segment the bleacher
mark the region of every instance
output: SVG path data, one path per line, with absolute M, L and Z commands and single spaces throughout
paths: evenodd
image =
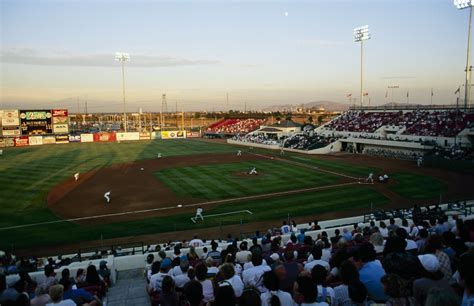
M 472 210 L 474 206 L 474 200 L 464 202 L 457 202 L 412 209 L 383 211 L 377 210 L 364 215 L 346 218 L 318 222 L 321 229 L 312 229 L 316 225 L 311 223 L 299 224 L 289 233 L 283 235 L 278 229 L 272 229 L 271 241 L 279 241 L 280 247 L 288 246 L 293 235 L 303 232 L 306 237 L 311 237 L 311 241 L 317 241 L 324 237 L 333 237 L 336 232 L 349 232 L 355 229 L 368 228 L 374 222 L 384 221 L 388 224 L 390 218 L 394 218 L 396 225 L 402 225 L 402 220 L 407 220 L 410 226 L 414 219 L 429 220 L 443 216 L 448 216 L 449 222 L 453 222 L 453 215 L 465 220 L 473 219 Z M 58 281 L 63 270 L 68 268 L 72 276 L 76 274 L 77 270 L 82 269 L 86 270 L 89 265 L 94 265 L 98 268 L 101 261 L 105 261 L 107 268 L 111 271 L 110 278 L 110 283 L 112 287 L 117 283 L 117 276 L 123 271 L 141 270 L 145 268 L 147 256 L 152 253 L 155 258 L 159 258 L 159 251 L 165 251 L 166 257 L 176 258 L 174 246 L 178 246 L 180 242 L 147 246 L 146 250 L 142 243 L 137 243 L 122 247 L 112 246 L 108 249 L 102 247 L 101 252 L 93 251 L 89 252 L 84 249 L 78 250 L 78 254 L 72 254 L 53 257 L 52 260 L 56 262 L 64 258 L 75 258 L 79 260 L 55 269 Z M 45 280 L 44 271 L 40 270 L 29 273 L 30 277 L 39 284 Z M 204 255 L 204 248 L 211 249 L 211 241 L 207 240 L 202 246 L 193 249 L 200 258 Z M 19 280 L 19 274 L 11 274 L 6 276 L 8 285 L 12 285 Z M 224 250 L 233 245 L 234 242 L 217 241 L 218 250 Z M 179 256 L 186 255 L 192 250 L 188 247 L 181 247 Z M 156 304 L 159 299 L 156 294 L 151 294 L 152 301 Z M 265 237 L 259 237 L 256 242 L 262 246 Z M 244 239 L 238 242 L 246 241 L 248 245 L 252 245 L 252 239 Z M 309 260 L 304 257 L 297 262 L 304 263 Z M 85 288 L 93 293 L 98 288 Z M 201 260 L 194 260 L 192 264 L 199 264 Z M 473 246 L 471 241 L 467 246 Z
M 255 119 L 251 118 L 245 119 L 234 119 L 230 118 L 228 119 L 223 119 L 210 125 L 205 132 L 207 134 L 216 134 L 229 135 L 246 134 L 251 132 L 259 128 L 262 123 L 263 125 L 264 119 Z

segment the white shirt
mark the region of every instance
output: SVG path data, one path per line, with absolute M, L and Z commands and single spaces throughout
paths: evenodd
M 305 270 L 310 272 L 314 266 L 319 265 L 323 266 L 328 272 L 330 270 L 330 266 L 328 263 L 328 262 L 321 260 L 314 260 L 310 262 L 305 264 L 304 269 Z
M 325 302 L 326 302 L 328 297 L 330 298 L 331 304 L 332 305 L 334 304 L 335 294 L 334 289 L 330 287 L 326 287 L 326 298 Z M 323 296 L 323 287 L 320 285 L 317 286 L 318 290 L 318 298 Z
M 187 282 L 188 283 L 190 281 L 189 276 L 188 278 L 187 273 L 185 274 L 178 275 L 174 277 L 173 278 L 177 288 L 183 288 Z
M 388 232 L 389 232 L 387 228 L 383 228 L 379 227 L 379 231 L 381 235 L 385 238 L 389 237 L 388 236 Z
M 161 291 L 161 288 L 163 280 L 165 276 L 170 275 L 169 273 L 165 273 L 159 272 L 155 274 L 153 274 L 150 278 L 150 285 L 154 290 L 158 292 Z
M 196 212 L 196 214 L 202 214 L 203 210 L 202 208 L 198 208 Z
M 233 288 L 236 297 L 240 297 L 242 294 L 244 289 L 244 285 L 241 279 L 238 275 L 234 275 L 234 276 L 226 280 L 225 281 L 229 282 Z
M 201 239 L 195 238 L 196 239 L 192 239 L 189 243 L 190 246 L 197 247 L 203 246 L 204 243 L 203 242 Z
M 286 234 L 290 233 L 291 229 L 290 226 L 286 225 L 283 225 L 281 228 L 281 232 L 282 234 Z
M 242 276 L 243 282 L 245 286 L 254 286 L 261 292 L 267 291 L 266 290 L 266 289 L 263 285 L 263 276 L 264 272 L 272 270 L 269 266 L 265 265 L 261 264 L 263 265 L 256 266 L 248 269 L 243 272 Z
M 204 295 L 203 302 L 206 303 L 214 300 L 214 292 L 212 282 L 212 281 L 207 279 L 203 281 L 200 281 L 201 284 L 203 289 L 203 297 Z
M 406 239 L 407 245 L 405 249 L 406 250 L 418 249 L 418 247 L 415 241 L 408 239 Z
M 251 252 L 247 250 L 244 251 L 242 250 L 236 253 L 236 261 L 242 264 L 247 263 L 249 261 L 249 257 L 251 254 Z
M 280 302 L 280 305 L 284 306 L 289 305 L 289 306 L 293 305 L 293 301 L 291 295 L 285 291 L 279 290 L 278 291 L 270 293 L 269 291 L 265 292 L 260 295 L 261 301 L 261 305 L 264 306 L 270 306 L 271 304 L 271 299 L 273 295 L 275 295 L 279 298 Z
M 176 266 L 171 270 L 170 270 L 169 274 L 173 277 L 180 275 L 184 273 L 181 268 L 180 266 Z
M 76 304 L 73 300 L 69 299 L 65 300 L 63 300 L 58 303 L 49 303 L 45 305 L 47 306 L 75 306 Z

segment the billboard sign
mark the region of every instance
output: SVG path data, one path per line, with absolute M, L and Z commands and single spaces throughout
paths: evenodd
M 94 141 L 93 134 L 81 134 L 80 136 L 81 142 L 92 142 Z
M 116 141 L 116 134 L 114 133 L 109 133 L 103 132 L 105 133 L 99 133 L 93 134 L 94 143 L 95 142 L 103 142 Z
M 53 127 L 53 132 L 56 133 L 68 133 L 69 129 L 68 128 L 68 124 L 54 124 Z
M 12 126 L 19 127 L 20 125 L 19 114 L 18 110 L 2 110 L 4 111 L 0 111 L 0 115 L 1 121 L 2 126 Z
M 56 143 L 56 139 L 55 136 L 43 136 L 43 144 L 54 144 Z
M 69 136 L 67 135 L 55 135 L 56 143 L 57 144 L 62 144 L 69 143 Z
M 162 131 L 161 134 L 161 138 L 164 139 L 182 139 L 186 138 L 186 131 Z
M 13 147 L 15 143 L 14 140 L 14 138 L 2 138 L 4 139 L 0 139 L 0 147 Z
M 20 121 L 21 131 L 22 135 L 37 135 L 52 134 L 52 114 L 50 110 L 20 110 Z
M 43 137 L 41 136 L 31 136 L 27 137 L 29 138 L 29 145 L 33 146 L 38 145 L 43 145 Z
M 15 146 L 16 147 L 24 146 L 28 146 L 29 145 L 29 141 L 28 137 L 24 136 L 20 136 L 22 137 L 18 137 L 14 138 Z
M 2 127 L 2 135 L 8 137 L 17 137 L 21 136 L 21 131 L 19 126 L 6 126 Z
M 81 136 L 79 135 L 69 135 L 69 142 L 81 142 Z

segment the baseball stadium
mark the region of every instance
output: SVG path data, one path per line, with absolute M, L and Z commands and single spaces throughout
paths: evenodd
M 28 52 L 19 56 L 2 47 L 2 77 L 6 80 L 0 110 L 0 305 L 244 305 L 427 305 L 472 305 L 474 298 L 474 111 L 470 95 L 470 51 L 465 71 L 466 84 L 456 89 L 453 103 L 437 97 L 431 87 L 429 101 L 409 101 L 410 91 L 402 99 L 393 97 L 400 85 L 389 85 L 372 98 L 363 86 L 377 92 L 373 83 L 363 85 L 363 43 L 371 38 L 368 26 L 354 28 L 354 41 L 360 45 L 360 82 L 359 104 L 350 94 L 344 94 L 349 103 L 316 103 L 263 106 L 245 102 L 243 110 L 232 110 L 227 92 L 226 102 L 215 104 L 220 110 L 207 111 L 204 103 L 187 110 L 167 106 L 176 94 L 160 92 L 153 105 L 126 99 L 126 86 L 132 87 L 130 97 L 140 91 L 138 84 L 126 85 L 125 67 L 131 59 L 128 53 L 117 52 L 115 57 L 121 69 L 118 103 L 83 102 L 73 97 L 46 103 L 10 103 L 16 78 L 10 67 L 50 69 L 40 55 L 27 59 Z M 92 69 L 105 69 L 86 56 L 53 62 L 52 67 L 87 64 Z M 209 64 L 213 61 L 183 60 L 164 57 L 163 67 Z M 138 78 L 146 62 L 152 56 L 144 55 L 130 76 Z M 12 3 L 2 4 L 9 18 L 22 8 Z M 460 9 L 473 7 L 470 1 L 453 1 Z M 333 48 L 340 44 L 317 41 L 317 45 Z M 58 89 L 50 83 L 51 93 Z M 406 77 L 395 77 L 400 83 Z

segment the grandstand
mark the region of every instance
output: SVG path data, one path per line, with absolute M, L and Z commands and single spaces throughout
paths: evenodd
M 77 254 L 66 254 L 44 258 L 15 258 L 14 254 L 2 252 L 0 256 L 2 267 L 7 275 L 5 280 L 10 289 L 0 288 L 0 302 L 4 305 L 13 305 L 12 298 L 18 299 L 22 292 L 32 297 L 32 303 L 38 302 L 38 298 L 46 300 L 51 298 L 46 294 L 57 282 L 65 286 L 65 296 L 74 298 L 80 295 L 84 301 L 94 304 L 159 305 L 169 300 L 169 295 L 181 300 L 190 299 L 187 294 L 190 285 L 197 280 L 206 291 L 202 299 L 207 302 L 217 302 L 220 298 L 243 300 L 246 295 L 244 288 L 253 287 L 261 299 L 267 299 L 267 292 L 273 291 L 268 283 L 251 277 L 255 273 L 280 273 L 282 269 L 288 271 L 283 279 L 286 283 L 280 290 L 291 299 L 298 300 L 299 292 L 293 290 L 293 283 L 304 281 L 295 274 L 290 274 L 293 268 L 301 269 L 312 275 L 312 283 L 316 282 L 315 277 L 323 272 L 325 281 L 318 283 L 318 296 L 323 295 L 323 291 L 333 292 L 327 296 L 327 303 L 338 305 L 349 298 L 341 292 L 341 286 L 351 286 L 340 273 L 353 263 L 362 265 L 356 278 L 350 282 L 361 282 L 367 288 L 361 297 L 369 303 L 393 302 L 400 298 L 387 289 L 380 291 L 387 277 L 396 278 L 398 284 L 409 285 L 403 298 L 412 299 L 422 306 L 431 293 L 416 284 L 427 279 L 436 281 L 437 286 L 442 284 L 455 299 L 461 280 L 472 276 L 473 255 L 462 255 L 468 248 L 473 246 L 474 216 L 472 212 L 474 201 L 464 201 L 387 211 L 377 211 L 364 215 L 347 218 L 297 224 L 288 220 L 262 234 L 258 232 L 248 238 L 221 240 L 211 237 L 201 238 L 196 236 L 189 241 L 177 241 L 144 246 L 140 243 L 128 246 L 105 247 L 99 252 L 86 252 L 79 250 Z M 377 273 L 382 273 L 382 278 L 374 282 L 375 278 L 364 274 L 364 269 L 369 269 L 373 263 L 378 263 Z M 230 284 L 232 296 L 219 290 L 223 283 Z M 174 285 L 170 290 L 164 284 L 172 280 Z M 91 275 L 98 275 L 96 283 L 92 283 Z M 435 275 L 426 275 L 426 271 L 439 273 Z
M 262 123 L 266 120 L 262 119 L 255 119 L 251 118 L 243 119 L 234 119 L 231 118 L 227 119 L 223 119 L 216 122 L 212 124 L 206 129 L 205 134 L 208 135 L 221 135 L 226 137 L 244 133 L 245 134 L 249 133 L 259 128 Z

